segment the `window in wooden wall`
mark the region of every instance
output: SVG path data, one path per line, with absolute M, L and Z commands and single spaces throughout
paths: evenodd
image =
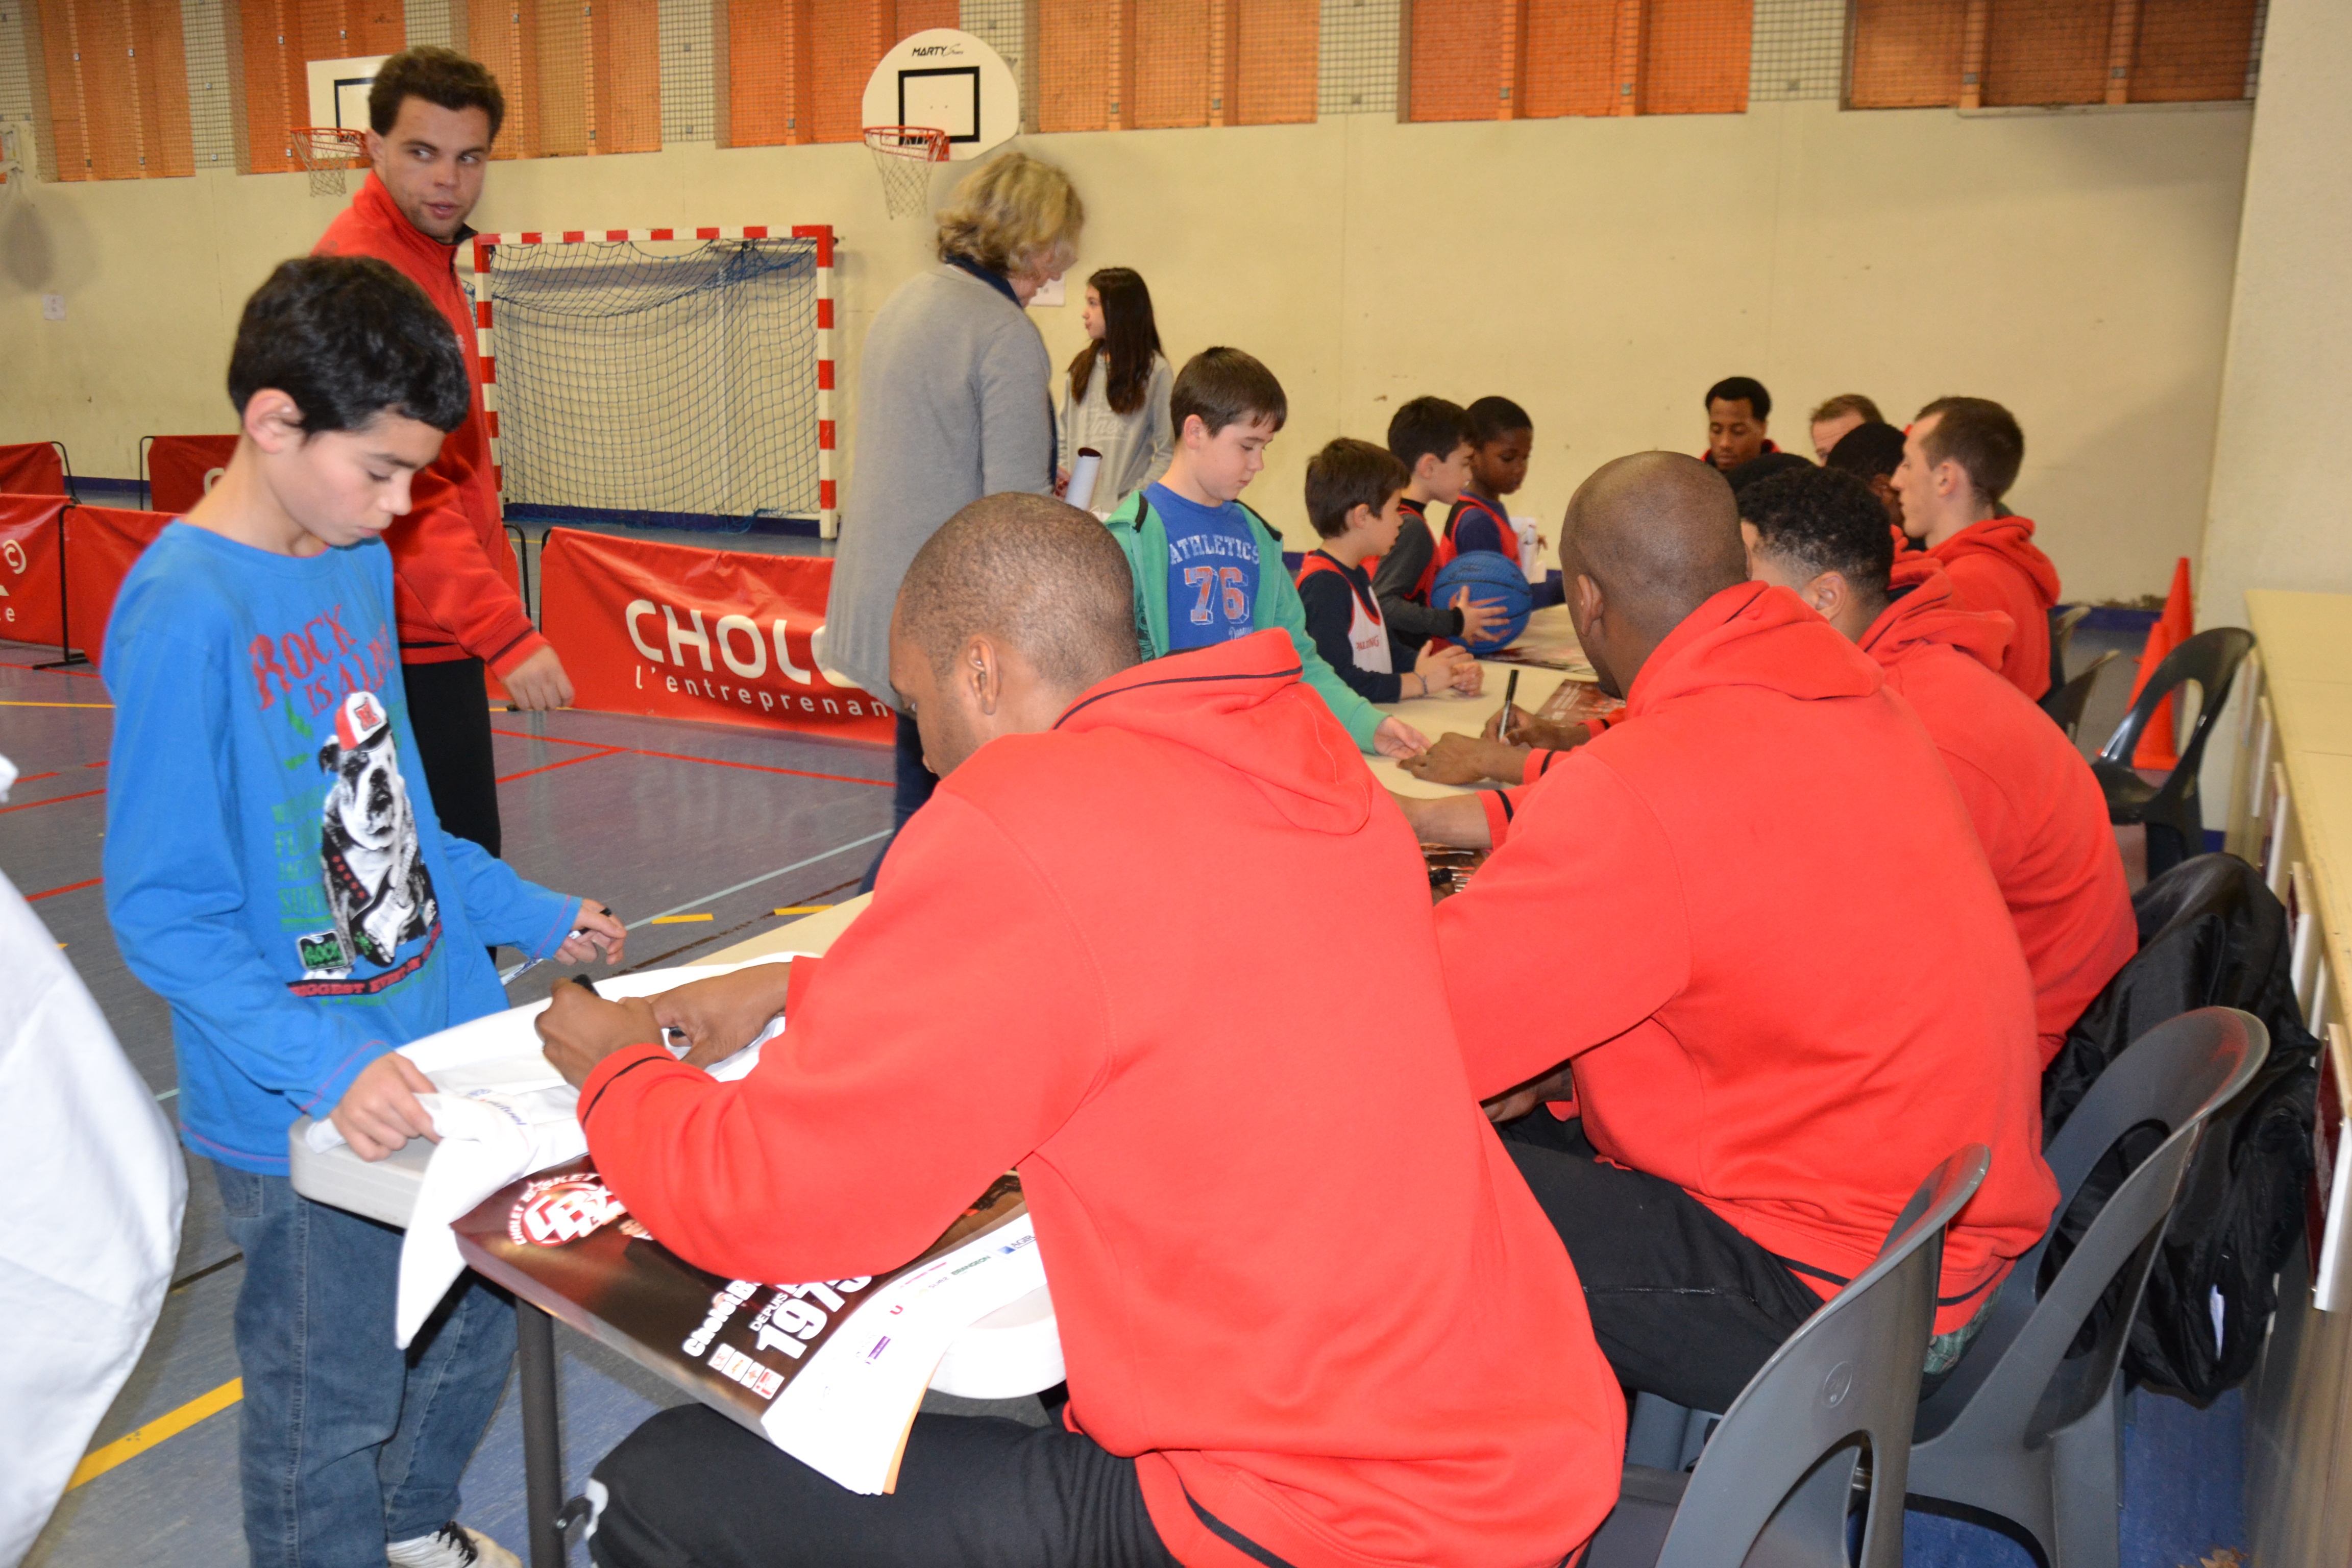
M 1848 106 L 1858 109 L 1935 106 L 2024 107 L 2242 99 L 2249 93 L 2259 0 L 1853 0 Z
M 1034 115 L 1043 132 L 1308 122 L 1316 117 L 1320 11 L 1316 0 L 1036 0 Z
M 184 40 L 178 0 L 32 0 L 22 15 L 32 70 L 44 176 L 64 181 L 149 178 L 193 174 L 194 160 Z
M 719 0 L 713 36 L 725 43 L 719 74 L 724 88 L 718 141 L 722 147 L 857 142 L 863 137 L 863 91 L 874 68 L 894 44 L 917 32 L 960 24 L 956 0 Z
M 1539 118 L 1576 115 L 1742 112 L 1747 107 L 1753 0 L 1411 0 L 1409 118 L 1415 121 Z

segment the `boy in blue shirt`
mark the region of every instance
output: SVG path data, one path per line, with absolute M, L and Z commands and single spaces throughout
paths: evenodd
M 109 916 L 128 966 L 172 1006 L 183 1141 L 214 1165 L 227 1231 L 245 1254 L 234 1331 L 244 1379 L 240 1459 L 246 1532 L 255 1568 L 456 1568 L 517 1559 L 455 1522 L 458 1479 L 497 1404 L 515 1343 L 511 1306 L 469 1275 L 405 1354 L 393 1342 L 400 1233 L 294 1194 L 288 1176 L 288 1131 L 300 1115 L 330 1117 L 362 1157 L 379 1160 L 432 1127 L 415 1096 L 433 1086 L 394 1047 L 507 1006 L 485 942 L 577 963 L 597 948 L 617 962 L 624 929 L 594 903 L 534 887 L 469 842 L 443 834 L 415 756 L 393 618 L 393 569 L 381 532 L 407 510 L 410 481 L 465 416 L 470 395 L 456 335 L 419 289 L 378 259 L 315 257 L 283 263 L 245 307 L 227 380 L 242 425 L 236 455 L 208 496 L 151 544 L 123 583 L 106 635 L 103 675 L 116 702 L 104 863 Z
M 1279 538 L 1237 498 L 1264 466 L 1264 450 L 1286 420 L 1286 395 L 1266 366 L 1236 348 L 1214 347 L 1195 355 L 1178 374 L 1170 398 L 1177 447 L 1164 478 L 1129 496 L 1107 521 L 1127 555 L 1134 584 L 1138 638 L 1148 658 L 1213 645 L 1279 626 L 1299 653 L 1304 680 L 1314 688 L 1362 750 L 1397 757 L 1415 755 L 1429 744 L 1425 737 L 1398 718 L 1383 715 L 1341 679 L 1308 637 L 1297 592 L 1284 573 Z

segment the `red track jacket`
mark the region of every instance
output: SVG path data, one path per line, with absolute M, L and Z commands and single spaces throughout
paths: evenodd
M 1940 564 L 1951 582 L 1954 603 L 1962 609 L 2000 612 L 2010 616 L 2015 630 L 1999 671 L 2028 697 L 2038 700 L 2049 690 L 2051 655 L 2048 613 L 2058 602 L 2062 585 L 2054 563 L 2031 542 L 2036 527 L 2030 519 L 2006 516 L 1972 524 L 1926 553 Z
M 947 778 L 894 846 L 870 910 L 835 943 L 790 1025 L 747 1079 L 724 1086 L 648 1045 L 615 1054 L 585 1084 L 582 1115 L 600 1172 L 656 1236 L 697 1265 L 746 1279 L 792 1280 L 882 1271 L 915 1255 L 1008 1165 L 1022 1175 L 1059 1317 L 1075 1427 L 1138 1464 L 1150 1514 L 1172 1553 L 1197 1568 L 1255 1568 L 1201 1521 L 1195 1505 L 1296 1568 L 1405 1564 L 1559 1564 L 1613 1505 L 1622 1459 L 1623 1400 L 1593 1340 L 1572 1265 L 1473 1100 L 1449 1025 L 1422 861 L 1412 832 L 1300 673 L 1290 642 L 1274 631 L 1140 665 L 1094 688 L 1047 733 L 995 740 Z M 1321 957 L 1299 962 L 1299 931 L 1316 931 Z
M 313 254 L 373 256 L 394 267 L 422 288 L 457 331 L 474 396 L 465 423 L 445 438 L 438 458 L 412 480 L 412 510 L 385 534 L 395 565 L 395 616 L 404 662 L 425 664 L 478 658 L 502 676 L 544 646 L 512 584 L 480 390 L 481 374 L 470 304 L 454 271 L 455 248 L 420 232 L 401 214 L 373 172 L 369 174 L 357 197 L 327 228 Z
M 1675 1183 L 1828 1295 L 1868 1265 L 1902 1205 L 1936 1163 L 1973 1141 L 1992 1150 L 1990 1174 L 1948 1235 L 1937 1331 L 1964 1324 L 2012 1261 L 2039 1240 L 2057 1195 L 2042 1148 L 2031 985 L 2015 933 L 1956 790 L 1927 734 L 1868 657 L 1786 591 L 1750 583 L 1715 595 L 1660 645 L 1632 686 L 1627 721 L 1561 757 L 1538 783 L 1495 803 L 1509 834 L 1467 887 L 1435 910 L 1448 990 L 1474 1091 L 1488 1098 L 1570 1058 L 1586 1133 L 1606 1157 Z
M 1895 564 L 1893 602 L 1864 636 L 1860 646 L 1883 666 L 1888 686 L 1910 703 L 1940 752 L 1965 804 L 2018 931 L 2035 988 L 2040 1067 L 2048 1065 L 2081 1012 L 2137 950 L 2137 931 L 2125 873 L 2101 789 L 2081 755 L 2049 718 L 1998 674 L 2010 631 L 2005 616 L 1958 608 L 1947 576 L 1929 556 L 1913 555 Z

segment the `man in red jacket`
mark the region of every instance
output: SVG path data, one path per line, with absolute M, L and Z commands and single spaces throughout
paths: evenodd
M 1719 1411 L 1822 1300 L 1869 1264 L 1903 1205 L 1935 1163 L 1972 1142 L 1990 1147 L 1991 1172 L 1947 1238 L 1930 1372 L 1950 1365 L 2009 1266 L 2040 1238 L 2056 1194 L 2042 1156 L 2031 985 L 2015 934 L 1957 792 L 1927 737 L 1870 659 L 1785 591 L 1748 581 L 1732 495 L 1719 478 L 1688 457 L 1649 453 L 1605 465 L 1576 493 L 1562 533 L 1561 561 L 1578 634 L 1605 690 L 1626 695 L 1629 715 L 1519 791 L 1421 803 L 1411 812 L 1423 836 L 1497 847 L 1466 889 L 1437 908 L 1440 952 L 1472 1088 L 1508 1126 L 1509 1150 L 1576 1260 L 1595 1333 L 1625 1385 Z M 1574 1096 L 1580 1123 L 1528 1110 Z
M 497 81 L 483 66 L 451 49 L 421 46 L 393 56 L 376 75 L 370 94 L 372 173 L 352 204 L 330 225 L 313 253 L 375 256 L 410 278 L 436 302 L 458 336 L 475 394 L 467 421 L 445 438 L 438 459 L 412 480 L 411 509 L 385 535 L 395 566 L 395 612 L 404 681 L 422 766 L 445 828 L 499 855 L 501 845 L 484 668 L 496 673 L 517 707 L 533 710 L 563 707 L 573 691 L 556 651 L 539 635 L 505 569 L 508 554 L 483 405 L 472 305 L 454 271 L 455 248 L 470 234 L 464 222 L 476 204 L 505 105 Z
M 1851 475 L 1815 469 L 1767 480 L 1738 497 L 1753 576 L 1793 592 L 1879 663 L 1892 689 L 1912 705 L 1956 783 L 2015 925 L 2034 984 L 2039 1068 L 2046 1067 L 2084 1010 L 2137 950 L 2137 931 L 2125 871 L 2101 790 L 2084 759 L 2049 718 L 1997 673 L 2011 630 L 2005 616 L 1958 608 L 1946 574 L 1929 555 L 1894 562 L 1872 490 Z
M 660 1048 L 663 1023 L 685 1027 L 700 1055 L 730 1051 L 782 1006 L 781 966 L 759 966 L 645 1003 L 607 1003 L 564 986 L 542 1022 L 551 1059 L 582 1088 L 581 1116 L 597 1167 L 638 1221 L 696 1266 L 749 1279 L 801 1281 L 881 1272 L 914 1256 L 1008 1165 L 1021 1175 L 1057 1315 L 1071 1399 L 1058 1428 L 946 1415 L 917 1417 L 893 1494 L 856 1497 L 706 1408 L 656 1415 L 598 1467 L 607 1495 L 591 1547 L 605 1566 L 980 1563 L 1360 1568 L 1369 1563 L 1553 1566 L 1576 1551 L 1613 1505 L 1622 1458 L 1623 1402 L 1592 1339 L 1572 1266 L 1474 1100 L 1451 1030 L 1417 845 L 1276 631 L 1138 665 L 1125 557 L 1093 518 L 1044 496 L 1000 495 L 966 506 L 917 553 L 898 599 L 889 674 L 911 704 L 939 793 L 901 832 L 867 912 L 840 939 L 750 1076 L 723 1085 Z M 1298 931 L 1318 932 L 1327 960 L 1298 962 Z
M 2022 430 L 2006 407 L 1984 398 L 1945 396 L 1927 405 L 1908 428 L 1902 459 L 1894 475 L 1906 532 L 1937 561 L 1951 581 L 1955 603 L 1966 609 L 2000 612 L 2009 616 L 2015 629 L 1999 671 L 2028 697 L 2038 700 L 2049 690 L 2051 678 L 2050 610 L 2060 601 L 2060 578 L 2053 562 L 2032 543 L 2034 522 L 2005 512 L 2000 502 L 2018 475 L 2023 450 Z

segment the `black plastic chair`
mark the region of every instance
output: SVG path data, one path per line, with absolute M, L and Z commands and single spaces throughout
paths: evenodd
M 1586 1568 L 1738 1568 L 1744 1563 L 1846 1564 L 1850 1518 L 1858 1486 L 1868 1493 L 1857 1568 L 1900 1568 L 1906 1456 L 1934 1312 L 1945 1228 L 1978 1189 L 1989 1167 L 1990 1151 L 1972 1143 L 1934 1170 L 1902 1211 L 1874 1263 L 1811 1316 L 1749 1382 L 1714 1430 L 1690 1475 L 1628 1465 L 1619 1503 L 1592 1540 Z
M 2132 1043 L 2099 1078 L 2044 1153 L 2060 1188 L 2059 1208 L 2043 1239 L 2017 1262 L 1997 1292 L 1985 1324 L 1943 1385 L 1919 1405 L 1907 1481 L 1913 1507 L 2002 1521 L 2031 1538 L 2047 1568 L 2117 1568 L 2119 1562 L 2120 1446 L 2118 1364 L 2154 1258 L 2206 1121 L 2252 1079 L 2268 1052 L 2267 1031 L 2251 1014 L 2206 1007 L 2173 1019 Z M 2115 1144 L 2151 1124 L 2163 1130 L 2162 1141 L 2116 1188 L 2044 1289 L 2037 1289 L 2058 1222 Z
M 2204 847 L 2198 776 L 2205 747 L 2222 710 L 2237 669 L 2254 645 L 2254 636 L 2241 627 L 2216 627 L 2192 636 L 2166 656 L 2093 764 L 2115 825 L 2144 824 L 2147 832 L 2147 873 L 2152 879 Z M 2132 755 L 2159 701 L 2192 681 L 2201 689 L 2202 703 L 2190 740 L 2180 751 L 2179 763 L 2160 784 L 2150 784 L 2132 767 Z
M 2041 700 L 2041 706 L 2059 725 L 2070 741 L 2075 739 L 2089 701 L 2106 667 L 2121 656 L 2112 649 L 2102 653 L 2079 675 L 2061 685 L 2055 685 Z
M 2090 613 L 2091 605 L 2083 605 L 2071 606 L 2053 606 L 2048 613 L 2051 660 L 2049 690 L 2053 692 L 2067 684 L 2066 661 L 2072 637 L 2079 625 Z

